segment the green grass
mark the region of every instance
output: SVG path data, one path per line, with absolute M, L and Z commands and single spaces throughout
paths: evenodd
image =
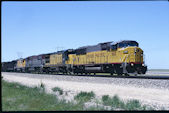
M 102 96 L 102 101 L 104 105 L 111 106 L 113 110 L 114 109 L 117 109 L 118 108 L 122 110 L 150 110 L 151 109 L 152 111 L 152 108 L 148 107 L 144 105 L 142 106 L 140 102 L 137 100 L 128 100 L 126 103 L 120 99 L 117 95 L 113 96 L 112 98 L 107 95 L 103 95 L 105 96 Z
M 81 102 L 85 102 L 89 101 L 96 96 L 95 95 L 93 92 L 81 92 L 77 94 L 74 98 L 76 100 Z
M 2 110 L 5 111 L 45 111 L 67 110 L 83 110 L 83 106 L 79 104 L 74 104 L 73 102 L 69 102 L 67 104 L 65 100 L 60 101 L 56 96 L 57 95 L 47 94 L 40 88 L 39 87 L 31 88 L 17 84 L 18 83 L 8 83 L 2 80 Z
M 38 87 L 36 87 L 32 88 L 21 85 L 17 83 L 9 83 L 3 80 L 2 81 L 2 111 L 59 111 L 63 111 L 88 110 L 106 110 L 104 107 L 96 106 L 95 107 L 91 106 L 87 108 L 84 107 L 84 103 L 90 101 L 92 98 L 98 100 L 97 105 L 100 101 L 99 100 L 95 98 L 95 94 L 92 92 L 81 92 L 77 94 L 74 98 L 77 102 L 78 103 L 74 103 L 73 101 L 66 102 L 64 99 L 60 100 L 59 100 L 57 96 L 53 94 L 49 94 L 45 93 L 45 87 L 43 83 Z M 130 100 L 125 103 L 125 102 L 120 99 L 117 95 L 113 97 L 109 97 L 108 95 L 104 95 L 103 97 L 102 95 L 102 101 L 100 102 L 104 104 L 102 105 L 111 106 L 112 108 L 112 110 L 120 109 L 125 110 L 147 110 L 147 106 L 142 106 L 138 100 Z M 53 88 L 54 91 L 62 91 L 63 93 L 62 89 L 61 89 L 57 87 Z
M 124 108 L 124 102 L 122 101 L 120 101 L 119 97 L 115 95 L 113 98 L 111 98 L 107 95 L 103 95 L 105 96 L 102 96 L 102 100 L 104 105 L 110 106 L 114 108 Z
M 58 87 L 55 87 L 51 89 L 55 92 L 59 92 L 60 96 L 61 95 L 63 94 L 63 90 L 62 89 Z

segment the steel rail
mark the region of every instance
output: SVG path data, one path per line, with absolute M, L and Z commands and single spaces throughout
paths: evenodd
M 53 75 L 58 76 L 56 75 L 61 76 L 76 76 L 91 77 L 103 77 L 118 78 L 124 78 L 137 79 L 137 78 L 140 79 L 158 79 L 165 80 L 169 80 L 169 75 L 163 75 L 165 76 L 159 75 L 149 75 L 143 74 L 145 75 L 141 74 L 137 74 L 136 76 L 132 74 L 132 75 L 127 76 L 123 75 L 119 76 L 120 75 L 93 75 L 89 74 L 91 75 L 83 74 L 63 74 L 49 73 L 29 73 L 32 74 L 40 74 Z M 15 72 L 18 73 L 26 73 L 24 72 Z

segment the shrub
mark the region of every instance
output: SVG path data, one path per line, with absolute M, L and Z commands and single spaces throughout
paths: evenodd
M 110 95 L 103 95 L 102 98 L 103 104 L 106 105 L 110 105 L 111 99 L 109 96 Z
M 125 103 L 121 100 L 120 99 L 117 95 L 116 95 L 111 98 L 107 95 L 103 95 L 105 96 L 102 96 L 102 100 L 104 105 L 106 105 L 111 106 L 111 107 L 116 109 L 117 108 L 123 109 L 126 110 L 146 110 L 147 108 L 147 106 L 143 105 L 142 107 L 141 103 L 137 100 L 130 100 Z
M 40 85 L 40 88 L 44 88 L 44 84 L 42 82 Z
M 102 100 L 104 105 L 108 105 L 113 107 L 118 108 L 124 107 L 124 103 L 120 100 L 118 96 L 116 95 L 112 98 L 111 99 L 108 95 L 104 95 L 103 97 L 102 95 Z
M 51 89 L 55 92 L 59 92 L 60 96 L 61 95 L 63 94 L 63 90 L 62 89 L 58 87 L 55 87 Z
M 90 99 L 95 97 L 95 95 L 92 91 L 90 92 L 81 92 L 77 94 L 74 98 L 76 100 L 86 102 L 90 100 L 92 100 Z
M 41 81 L 40 88 L 41 89 L 44 91 L 45 89 L 45 86 Z
M 116 94 L 112 99 L 112 106 L 117 107 L 117 108 L 124 107 L 124 102 L 120 100 L 118 96 Z
M 103 95 L 102 98 L 103 103 L 104 102 L 108 100 L 110 98 L 109 95 Z
M 126 103 L 126 107 L 125 105 L 126 110 L 130 110 L 141 109 L 142 106 L 141 105 L 139 101 L 137 100 L 130 100 Z M 145 110 L 145 107 L 144 108 Z

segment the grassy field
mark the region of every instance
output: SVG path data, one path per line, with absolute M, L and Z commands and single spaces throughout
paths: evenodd
M 46 94 L 43 89 L 39 87 L 31 88 L 17 84 L 18 83 L 8 83 L 4 81 L 2 81 L 2 110 L 5 111 L 47 111 L 64 110 L 82 110 L 83 108 L 83 106 L 79 104 L 75 104 L 72 102 L 66 103 L 66 101 L 64 100 L 58 100 L 57 96 L 55 95 L 50 94 Z
M 118 96 L 110 97 L 106 95 L 102 97 L 102 100 L 98 100 L 98 104 L 102 104 L 102 106 L 95 106 L 87 107 L 87 109 L 84 105 L 85 102 L 90 102 L 92 98 L 93 99 L 97 100 L 94 93 L 92 92 L 81 92 L 74 97 L 74 101 L 68 102 L 67 102 L 63 99 L 64 100 L 59 100 L 57 96 L 52 94 L 49 94 L 45 93 L 44 87 L 43 83 L 41 86 L 32 88 L 21 85 L 17 83 L 9 83 L 3 80 L 2 81 L 2 111 L 59 111 L 65 111 L 84 110 L 105 110 L 107 109 L 103 106 L 109 106 L 112 108 L 109 110 L 114 110 L 118 109 L 123 110 L 150 110 L 152 109 L 146 106 L 142 106 L 139 101 L 135 100 L 131 100 L 126 103 L 121 100 Z M 54 93 L 55 92 L 59 92 L 60 96 L 61 95 L 63 94 L 63 90 L 57 87 L 53 88 Z

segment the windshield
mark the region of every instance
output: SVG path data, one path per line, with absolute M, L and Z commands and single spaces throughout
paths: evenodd
M 138 48 L 138 43 L 134 41 L 123 41 L 125 42 L 120 42 L 118 45 L 119 48 L 122 48 L 130 46 L 137 46 Z

